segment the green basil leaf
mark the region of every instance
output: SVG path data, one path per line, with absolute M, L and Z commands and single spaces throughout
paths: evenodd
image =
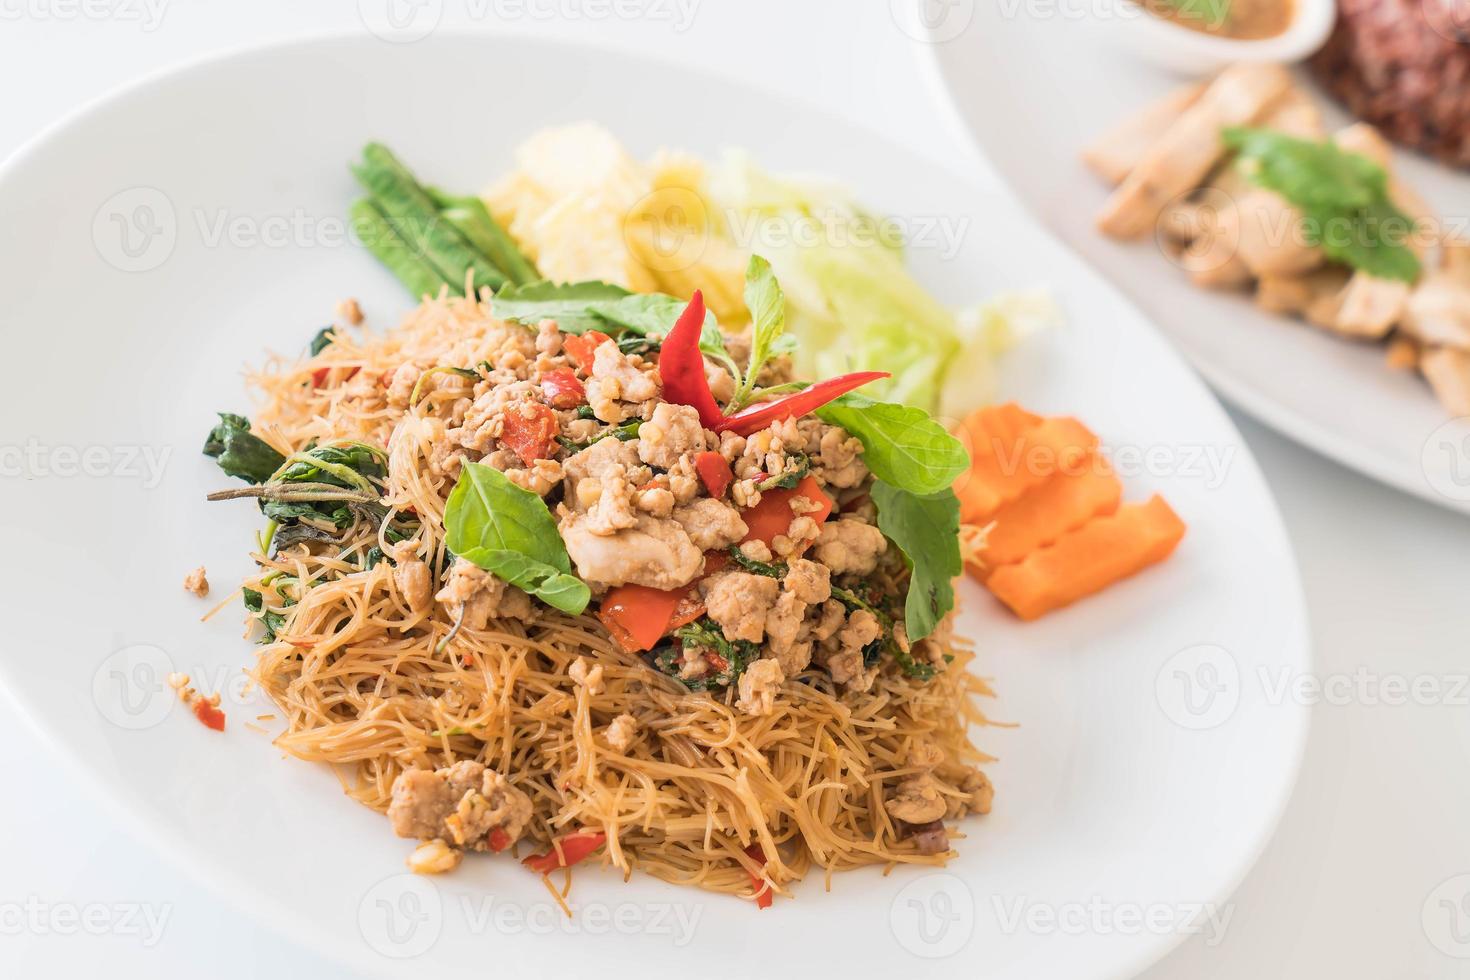
M 336 326 L 327 326 L 319 330 L 314 336 L 309 346 L 310 355 L 315 356 L 334 342 Z
M 666 336 L 688 304 L 685 300 L 663 294 L 633 294 L 620 286 L 596 281 L 566 284 L 542 281 L 522 287 L 507 286 L 491 300 L 493 313 L 500 318 L 532 326 L 544 319 L 555 319 L 564 333 L 579 334 L 597 330 L 616 336 L 622 333 Z M 714 313 L 707 311 L 699 346 L 702 352 L 727 364 L 732 364 Z
M 1234 127 L 1223 130 L 1223 142 L 1238 153 L 1237 166 L 1251 182 L 1281 195 L 1303 214 L 1302 230 L 1308 243 L 1320 246 L 1327 257 L 1377 277 L 1412 282 L 1418 278 L 1422 264 L 1406 242 L 1415 222 L 1396 207 L 1390 198 L 1388 174 L 1369 158 L 1343 150 L 1331 141 L 1308 141 L 1265 129 Z
M 892 403 L 878 402 L 856 393 L 849 393 L 818 409 L 815 414 L 825 422 L 843 428 L 863 443 L 865 464 L 876 477 L 897 488 L 921 495 L 935 494 L 949 487 L 969 466 L 970 460 L 962 444 L 941 425 L 921 409 Z
M 591 596 L 589 587 L 577 577 L 517 551 L 476 548 L 458 555 L 562 611 L 574 615 L 580 614 L 587 607 Z
M 250 432 L 250 422 L 245 417 L 230 413 L 218 413 L 221 421 L 210 432 L 203 447 L 204 454 L 216 459 L 219 466 L 226 474 L 258 485 L 268 480 L 286 459 L 268 444 Z
M 927 637 L 954 607 L 953 580 L 964 571 L 958 540 L 960 512 L 959 501 L 951 489 L 921 497 L 878 480 L 872 485 L 871 496 L 877 509 L 879 529 L 902 551 L 912 571 L 905 606 L 905 626 L 909 640 L 914 641 Z
M 445 517 L 446 543 L 451 551 L 566 612 L 577 614 L 584 610 L 591 594 L 571 588 L 562 576 L 570 577 L 571 563 L 550 511 L 541 497 L 510 482 L 503 473 L 487 465 L 467 462 L 447 502 Z M 527 560 L 518 562 L 506 556 L 505 552 L 517 554 Z
M 752 318 L 751 353 L 749 363 L 731 404 L 731 410 L 738 410 L 748 402 L 762 368 L 776 353 L 787 353 L 791 350 L 790 342 L 784 340 L 785 328 L 785 296 L 768 261 L 759 255 L 752 255 L 747 268 L 744 300 Z
M 631 295 L 629 291 L 618 285 L 597 281 L 563 284 L 543 280 L 523 286 L 506 285 L 492 298 L 492 312 L 496 317 L 532 326 L 544 319 L 555 319 L 564 333 L 580 334 L 593 330 L 604 330 L 608 324 L 606 319 L 595 311 L 595 305 L 617 301 Z
M 636 294 L 613 301 L 593 303 L 588 308 L 601 317 L 612 327 L 620 328 L 642 336 L 653 334 L 664 336 L 670 332 L 679 317 L 689 305 L 688 301 L 663 294 Z M 702 342 L 710 339 L 710 331 L 714 330 L 714 336 L 719 337 L 717 321 L 713 313 L 707 310 L 703 330 Z
M 771 347 L 785 332 L 785 297 L 769 262 L 761 256 L 753 255 L 748 264 L 744 294 L 744 299 L 751 316 L 753 329 L 753 349 L 757 351 L 769 351 Z

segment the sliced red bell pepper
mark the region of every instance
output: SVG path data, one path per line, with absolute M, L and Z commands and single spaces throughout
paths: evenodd
M 857 372 L 828 379 L 817 383 L 799 392 L 768 402 L 756 404 L 722 420 L 720 426 L 707 426 L 720 431 L 731 431 L 739 435 L 748 436 L 780 420 L 804 416 L 850 391 L 877 380 L 890 377 L 888 372 Z
M 503 416 L 504 426 L 500 440 L 514 452 L 528 466 L 538 459 L 548 458 L 559 429 L 559 423 L 551 408 L 538 402 L 525 401 L 505 411 Z
M 560 851 L 555 846 L 548 854 L 528 856 L 522 863 L 531 870 L 544 875 L 560 868 L 566 868 L 576 865 L 606 844 L 606 834 L 602 832 L 579 831 L 568 835 L 560 839 Z
M 722 498 L 734 479 L 730 465 L 720 453 L 713 451 L 705 451 L 696 455 L 694 462 L 696 471 L 711 497 L 718 499 Z
M 665 401 L 695 408 L 704 427 L 717 430 L 724 421 L 723 412 L 710 390 L 700 345 L 706 314 L 702 292 L 696 290 L 691 301 L 663 341 L 660 352 L 658 366 Z
M 750 872 L 751 883 L 757 890 L 755 896 L 755 903 L 758 909 L 765 909 L 771 906 L 773 899 L 773 891 L 769 883 L 762 877 Z M 744 849 L 744 853 L 763 867 L 768 863 L 760 843 L 754 843 Z
M 592 365 L 596 349 L 604 343 L 613 339 L 604 333 L 597 331 L 589 331 L 580 335 L 568 335 L 563 340 L 563 348 L 567 355 L 576 365 L 584 370 L 590 370 Z
M 225 730 L 226 717 L 223 711 L 206 699 L 201 697 L 193 703 L 193 712 L 198 720 L 207 727 L 213 730 L 221 732 Z
M 706 608 L 699 594 L 698 583 L 696 582 L 682 591 L 680 598 L 665 629 L 665 634 L 675 631 L 693 622 L 705 614 Z
M 819 524 L 825 521 L 832 511 L 833 503 L 821 490 L 815 478 L 809 474 L 793 489 L 764 491 L 758 504 L 741 512 L 741 517 L 749 529 L 743 541 L 759 540 L 769 546 L 776 536 L 787 534 L 796 515 L 791 508 L 791 501 L 798 496 L 806 497 L 817 506 L 807 515 Z
M 686 590 L 659 590 L 639 585 L 628 584 L 612 588 L 604 598 L 597 615 L 614 639 L 625 649 L 630 651 L 644 651 L 652 649 L 669 630 L 677 608 Z
M 680 589 L 658 590 L 638 585 L 623 585 L 611 589 L 604 598 L 596 615 L 621 647 L 631 652 L 645 651 L 653 648 L 661 638 L 701 617 L 706 611 L 698 589 L 700 581 L 724 569 L 731 559 L 723 551 L 706 551 L 704 568 L 700 578 Z
M 548 403 L 555 409 L 574 409 L 586 401 L 585 386 L 570 368 L 559 368 L 542 374 L 541 387 Z

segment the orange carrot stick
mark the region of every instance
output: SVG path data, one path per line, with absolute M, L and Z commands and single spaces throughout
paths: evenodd
M 1112 516 L 1099 517 L 1066 534 L 1050 546 L 1034 552 L 1019 563 L 1001 566 L 990 575 L 986 586 L 1019 617 L 1028 621 L 1102 590 L 1112 584 L 1168 557 L 1185 534 L 1185 525 L 1163 499 L 1157 495 L 1145 504 L 1124 505 Z
M 1053 543 L 1067 533 L 1081 527 L 1095 517 L 1113 514 L 1119 506 L 1122 487 L 1105 459 L 1092 455 L 1080 472 L 1054 474 L 1033 490 L 997 510 L 981 556 L 986 568 L 971 570 L 983 579 L 999 566 L 1018 562 L 1037 549 Z
M 1098 444 L 1097 436 L 1073 417 L 1046 418 L 1014 435 L 990 437 L 986 444 L 974 450 L 971 467 L 956 483 L 955 490 L 961 501 L 961 520 L 966 523 L 980 524 L 989 522 L 1000 509 L 1041 484 L 1055 473 L 1081 473 Z

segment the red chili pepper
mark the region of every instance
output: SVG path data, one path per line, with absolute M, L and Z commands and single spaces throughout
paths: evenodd
M 730 465 L 719 452 L 705 451 L 696 455 L 694 462 L 695 469 L 711 497 L 717 499 L 722 498 L 734 478 Z
M 695 291 L 693 298 L 662 343 L 658 364 L 665 402 L 695 407 L 705 428 L 719 430 L 725 421 L 722 410 L 711 392 L 705 370 L 704 357 L 699 347 L 706 315 L 702 292 Z
M 544 373 L 541 378 L 541 386 L 549 404 L 555 409 L 572 409 L 586 401 L 585 387 L 570 368 L 560 368 Z
M 804 390 L 769 402 L 757 404 L 723 420 L 716 426 L 706 426 L 719 431 L 728 430 L 742 436 L 748 436 L 780 420 L 804 416 L 850 391 L 876 380 L 891 377 L 888 372 L 857 372 L 832 378 L 816 383 Z
M 198 720 L 207 727 L 216 731 L 223 732 L 225 728 L 226 715 L 208 700 L 201 698 L 193 703 L 193 712 Z
M 560 868 L 568 868 L 582 861 L 606 843 L 606 833 L 581 831 L 566 836 L 560 839 L 560 850 L 554 847 L 549 853 L 526 858 L 522 863 L 531 870 L 544 875 Z
M 771 906 L 773 899 L 773 891 L 769 883 L 761 876 L 751 873 L 752 886 L 758 889 L 755 895 L 755 904 L 760 909 L 765 909 Z M 757 842 L 744 849 L 745 854 L 764 868 L 767 862 L 762 847 Z
M 528 466 L 537 460 L 549 457 L 551 447 L 559 431 L 559 424 L 553 411 L 543 403 L 527 401 L 511 408 L 503 413 L 504 427 L 500 440 L 517 454 L 523 463 Z
M 513 843 L 508 834 L 503 828 L 494 827 L 488 836 L 488 843 L 492 852 L 499 853 L 508 849 Z
M 589 371 L 592 365 L 596 349 L 604 343 L 610 341 L 611 337 L 599 331 L 589 331 L 583 334 L 566 336 L 563 341 L 563 348 L 570 359 L 579 367 Z

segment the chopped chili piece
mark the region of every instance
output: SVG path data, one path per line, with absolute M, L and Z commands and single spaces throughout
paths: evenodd
M 226 715 L 221 710 L 207 699 L 200 698 L 192 704 L 193 712 L 198 720 L 210 729 L 221 732 L 225 730 Z
M 798 418 L 808 414 L 848 392 L 876 380 L 891 377 L 888 372 L 857 372 L 836 377 L 814 384 L 802 391 L 772 401 L 757 404 L 721 420 L 721 424 L 708 427 L 721 431 L 727 430 L 743 436 L 748 436 L 778 421 L 790 418 Z
M 722 498 L 734 479 L 730 465 L 719 452 L 706 451 L 698 454 L 694 460 L 695 469 L 711 497 L 718 499 Z
M 508 849 L 513 843 L 505 830 L 499 827 L 494 827 L 488 835 L 488 843 L 492 852 L 499 853 Z
M 315 369 L 312 373 L 312 388 L 320 388 L 325 384 L 328 376 L 333 367 L 325 366 Z M 344 378 L 344 382 L 350 380 L 359 372 L 360 368 L 355 366 L 349 370 Z
M 576 376 L 575 372 L 568 368 L 560 368 L 544 373 L 541 378 L 541 386 L 547 401 L 554 409 L 572 409 L 586 402 L 585 386 Z
M 755 903 L 759 909 L 765 909 L 771 906 L 773 899 L 773 891 L 769 883 L 761 876 L 751 873 L 752 886 L 757 889 L 755 896 Z M 744 849 L 744 853 L 763 867 L 768 863 L 760 843 L 754 843 Z
M 500 439 L 528 466 L 538 459 L 548 458 L 559 431 L 559 423 L 551 408 L 538 402 L 527 401 L 509 409 L 503 413 L 504 429 Z
M 592 854 L 606 843 L 606 834 L 602 832 L 579 831 L 561 838 L 559 842 L 559 848 L 554 846 L 548 854 L 534 855 L 525 859 L 522 863 L 532 871 L 545 875 L 560 868 L 567 868 L 577 864 Z
M 563 341 L 563 349 L 574 364 L 586 371 L 591 369 L 596 349 L 603 344 L 613 339 L 600 331 L 589 331 L 583 334 L 566 336 Z

